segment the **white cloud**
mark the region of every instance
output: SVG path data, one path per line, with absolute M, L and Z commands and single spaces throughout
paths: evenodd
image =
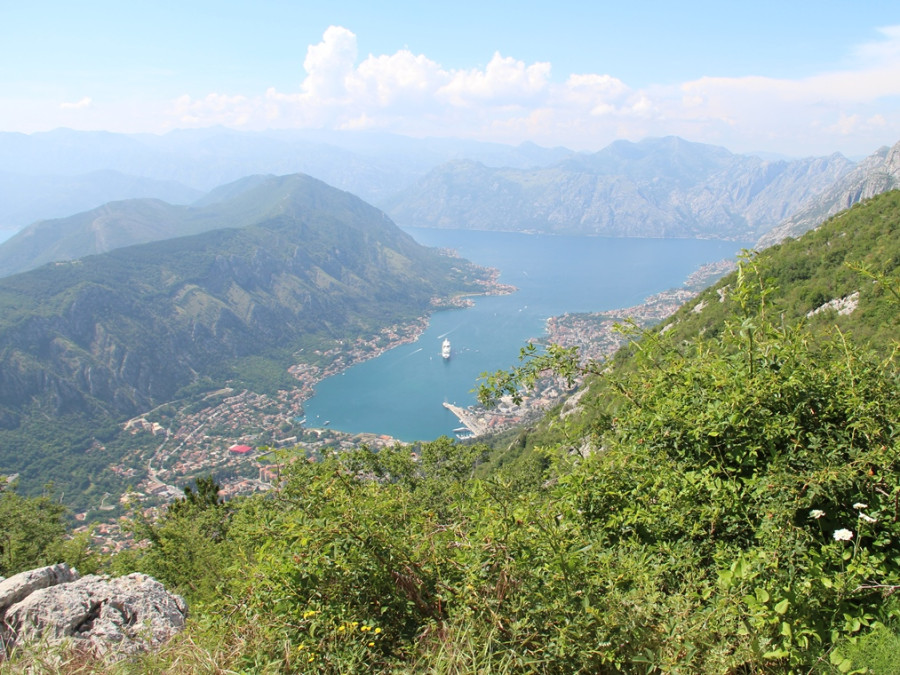
M 900 26 L 880 29 L 880 40 L 854 50 L 852 66 L 792 80 L 766 77 L 706 77 L 678 84 L 633 89 L 610 73 L 569 74 L 563 81 L 553 81 L 549 62 L 530 63 L 495 53 L 485 67 L 450 70 L 424 55 L 402 49 L 392 54 L 369 55 L 359 63 L 356 34 L 340 26 L 330 26 L 319 43 L 308 47 L 303 66 L 307 74 L 296 92 L 280 92 L 273 88 L 256 97 L 211 94 L 202 98 L 181 97 L 173 107 L 181 125 L 224 124 L 254 128 L 296 126 L 347 129 L 382 129 L 413 135 L 449 135 L 517 143 L 527 139 L 544 144 L 596 150 L 618 137 L 635 138 L 675 134 L 702 141 L 723 144 L 735 150 L 764 149 L 800 154 L 855 147 L 858 155 L 900 137 Z
M 415 55 L 405 49 L 392 55 L 370 56 L 360 64 L 351 81 L 351 88 L 362 100 L 377 106 L 386 107 L 400 103 L 425 102 L 442 86 L 449 80 L 450 75 L 435 62 L 422 55 Z
M 454 72 L 449 82 L 434 93 L 436 97 L 456 106 L 484 105 L 482 104 L 519 105 L 536 100 L 536 96 L 548 88 L 551 67 L 549 63 L 538 62 L 529 66 L 510 57 L 504 57 L 497 51 L 484 70 L 475 69 Z
M 65 110 L 82 109 L 89 108 L 92 104 L 92 99 L 89 97 L 85 97 L 75 102 L 64 102 L 60 104 L 60 108 Z
M 322 42 L 308 47 L 304 67 L 308 75 L 302 84 L 303 91 L 311 97 L 324 101 L 344 99 L 346 95 L 346 80 L 352 74 L 357 57 L 356 35 L 345 28 L 331 25 L 324 33 Z

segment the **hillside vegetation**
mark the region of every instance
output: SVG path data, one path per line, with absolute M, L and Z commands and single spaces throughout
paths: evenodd
M 743 261 L 738 271 L 672 320 L 672 328 L 643 333 L 611 366 L 578 363 L 577 355 L 560 349 L 532 355 L 517 372 L 492 376 L 484 398 L 502 395 L 549 366 L 564 376 L 596 371 L 577 408 L 549 415 L 541 444 L 482 476 L 493 451 L 486 445 L 462 445 L 443 439 L 417 447 L 418 460 L 403 446 L 375 454 L 363 447 L 314 465 L 283 456 L 281 487 L 267 495 L 223 504 L 201 486 L 154 524 L 137 517 L 134 528 L 150 545 L 112 560 L 111 569 L 149 571 L 189 597 L 195 614 L 190 630 L 159 654 L 121 669 L 176 672 L 709 673 L 890 672 L 899 638 L 896 592 L 900 587 L 900 374 L 896 361 L 900 196 L 894 192 L 860 205 L 807 236 Z M 847 316 L 805 313 L 818 302 L 803 287 L 819 288 L 825 298 L 859 289 L 859 307 Z

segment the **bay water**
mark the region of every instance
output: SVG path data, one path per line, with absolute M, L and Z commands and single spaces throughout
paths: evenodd
M 733 257 L 741 247 L 739 243 L 708 240 L 609 238 L 407 228 L 408 232 L 422 245 L 456 249 L 463 258 L 501 270 L 500 281 L 518 288 L 512 295 L 475 297 L 474 307 L 439 311 L 431 316 L 428 329 L 413 343 L 402 345 L 318 383 L 314 396 L 304 404 L 308 427 L 326 426 L 345 432 L 386 434 L 402 441 L 429 440 L 452 433 L 461 423 L 442 405 L 445 401 L 463 407 L 476 403 L 475 391 L 481 374 L 517 365 L 519 350 L 531 339 L 541 338 L 548 317 L 571 312 L 593 312 L 633 306 L 659 291 L 682 286 L 685 278 L 702 264 Z M 440 357 L 443 339 L 451 340 L 451 359 Z

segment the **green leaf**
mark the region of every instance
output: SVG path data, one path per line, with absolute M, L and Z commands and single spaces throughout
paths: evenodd
M 783 599 L 775 605 L 774 609 L 777 614 L 782 615 L 786 612 L 790 604 L 788 599 Z
M 790 654 L 786 650 L 780 649 L 767 651 L 763 654 L 763 658 L 769 660 L 778 660 L 786 657 Z

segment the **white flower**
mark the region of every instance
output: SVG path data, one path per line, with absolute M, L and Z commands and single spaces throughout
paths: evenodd
M 853 536 L 853 532 L 847 529 L 839 529 L 834 532 L 833 536 L 835 540 L 840 541 L 847 541 L 851 540 Z
M 809 512 L 809 517 L 813 519 L 819 519 L 825 516 L 825 511 L 818 509 L 814 509 Z
M 858 502 L 854 504 L 853 503 L 853 508 L 858 510 L 861 509 L 865 509 L 869 507 L 866 503 Z
M 875 518 L 863 513 L 860 513 L 858 517 L 868 523 L 873 523 L 877 522 L 877 518 Z

